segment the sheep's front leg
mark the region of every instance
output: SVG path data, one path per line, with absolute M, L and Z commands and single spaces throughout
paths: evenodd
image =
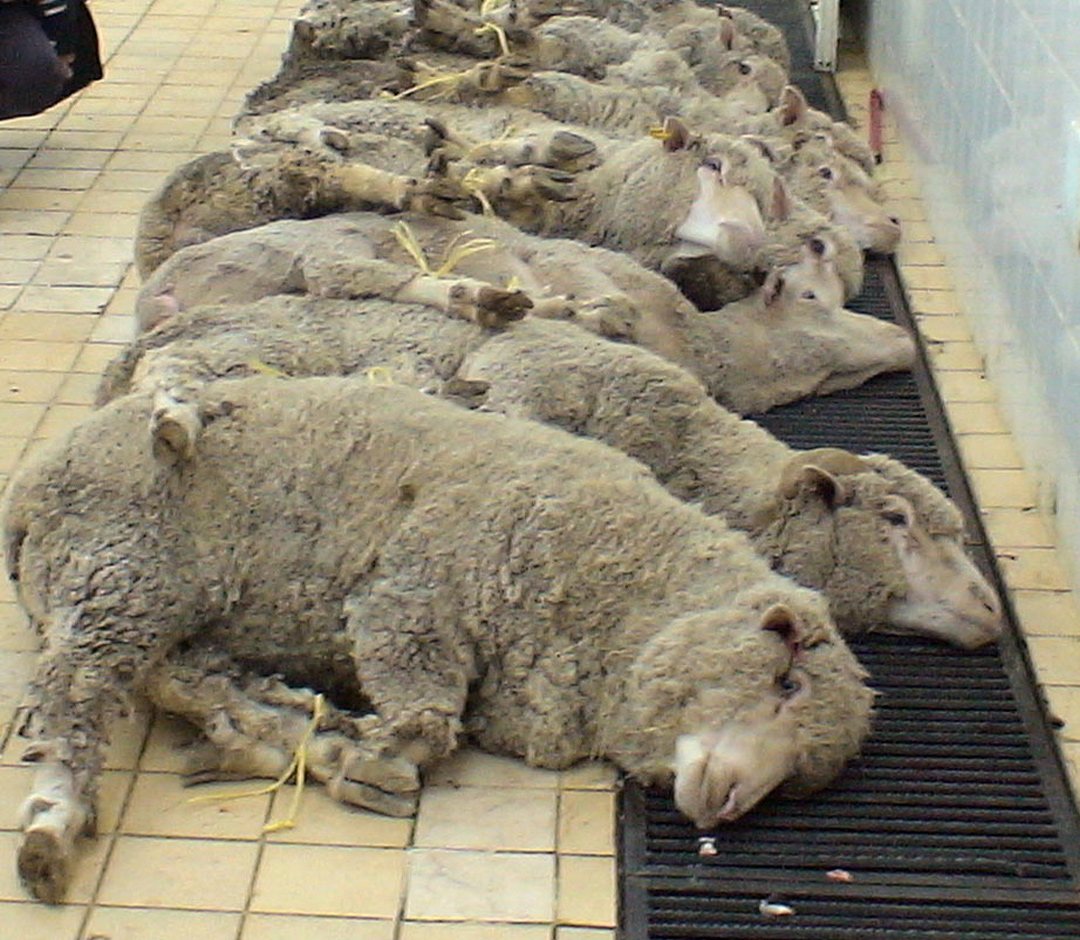
M 571 321 L 603 338 L 634 341 L 636 334 L 636 326 L 640 318 L 640 314 L 633 302 L 623 294 L 613 294 L 591 298 L 587 300 L 572 300 L 562 297 L 547 298 L 536 303 L 531 313 L 534 317 Z
M 547 167 L 534 165 L 516 166 L 475 166 L 470 168 L 465 164 L 451 164 L 447 171 L 451 173 L 465 171 L 457 183 L 463 190 L 483 196 L 498 212 L 501 206 L 513 207 L 538 205 L 551 201 L 571 201 L 577 198 L 575 175 Z
M 377 208 L 385 210 L 415 210 L 450 218 L 461 218 L 461 213 L 453 203 L 467 198 L 467 194 L 451 180 L 436 177 L 420 179 L 397 174 L 359 163 L 331 164 L 327 169 L 329 189 L 340 194 L 341 208 Z
M 413 279 L 399 291 L 394 299 L 433 306 L 453 316 L 476 323 L 487 328 L 503 328 L 525 316 L 534 303 L 524 291 L 500 288 L 492 284 L 467 277 L 447 278 L 419 275 Z
M 362 594 L 346 599 L 344 610 L 353 644 L 353 658 L 361 690 L 373 706 L 398 752 L 422 767 L 451 754 L 458 746 L 470 676 L 475 672 L 473 653 L 466 636 L 460 635 L 452 613 L 454 601 L 445 596 L 446 585 L 432 586 L 423 571 L 410 575 L 409 566 L 424 556 L 422 545 L 427 539 L 425 531 L 404 532 L 398 547 L 384 551 L 382 558 L 389 571 L 400 565 L 398 576 L 378 581 Z

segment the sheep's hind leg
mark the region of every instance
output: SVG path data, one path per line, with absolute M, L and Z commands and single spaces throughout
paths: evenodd
M 48 903 L 60 903 L 68 883 L 75 842 L 80 835 L 92 835 L 94 824 L 93 814 L 88 804 L 79 797 L 73 773 L 59 757 L 59 746 L 52 742 L 31 745 L 23 756 L 24 760 L 38 764 L 31 793 L 23 803 L 20 817 L 23 839 L 18 852 L 17 869 L 20 878 L 34 896 Z
M 534 304 L 524 291 L 506 289 L 468 277 L 447 278 L 419 275 L 398 291 L 394 299 L 433 306 L 451 315 L 492 329 L 503 328 L 524 316 Z
M 413 816 L 420 784 L 416 763 L 394 752 L 393 744 L 380 734 L 380 722 L 376 716 L 355 717 L 324 702 L 312 690 L 292 688 L 276 679 L 242 677 L 219 670 L 221 664 L 182 663 L 175 660 L 155 671 L 148 690 L 153 703 L 190 721 L 205 735 L 188 753 L 187 782 L 193 784 L 228 779 L 288 777 L 297 755 L 303 750 L 305 772 L 325 786 L 332 798 L 391 816 Z

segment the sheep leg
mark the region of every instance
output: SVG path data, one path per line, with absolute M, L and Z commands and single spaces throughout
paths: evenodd
M 533 305 L 527 294 L 520 290 L 507 290 L 485 282 L 466 277 L 448 279 L 419 274 L 402 288 L 393 299 L 402 301 L 429 305 L 456 317 L 493 329 L 503 328 L 522 318 Z
M 197 385 L 192 374 L 192 363 L 159 349 L 147 350 L 133 380 L 133 388 L 152 390 L 153 402 L 149 426 L 153 452 L 156 458 L 167 464 L 189 459 L 194 455 L 196 442 L 202 427 L 202 419 L 195 401 Z
M 309 689 L 294 689 L 275 679 L 239 679 L 217 670 L 222 664 L 185 663 L 174 658 L 155 672 L 148 690 L 153 703 L 194 723 L 205 735 L 188 753 L 187 783 L 255 777 L 278 778 L 286 773 L 305 738 L 306 772 L 338 800 L 389 815 L 410 817 L 415 811 L 420 782 L 417 764 L 393 751 L 392 743 L 380 731 L 380 721 L 374 716 L 356 718 L 322 701 L 318 728 L 308 736 L 318 697 Z
M 183 581 L 184 573 L 170 562 L 168 526 L 144 519 L 133 504 L 129 519 L 116 521 L 113 537 L 90 553 L 62 554 L 49 569 L 47 585 L 29 583 L 25 588 L 57 605 L 40 620 L 46 646 L 30 686 L 31 706 L 20 733 L 35 739 L 28 756 L 41 763 L 34 794 L 24 807 L 22 823 L 24 832 L 18 852 L 18 871 L 31 894 L 53 904 L 61 899 L 67 885 L 75 840 L 95 819 L 94 809 L 109 719 L 124 712 L 152 660 L 177 643 L 194 618 L 200 592 Z M 78 532 L 71 532 L 71 544 L 78 544 Z
M 398 211 L 411 209 L 449 218 L 460 218 L 461 214 L 453 205 L 454 201 L 465 198 L 465 192 L 445 178 L 418 179 L 397 174 L 359 163 L 332 164 L 326 168 L 327 184 L 341 195 L 341 209 L 364 209 L 374 207 Z
M 621 294 L 598 296 L 583 302 L 560 297 L 547 298 L 536 303 L 531 312 L 532 316 L 547 319 L 566 320 L 577 324 L 601 337 L 622 340 L 634 340 L 636 334 L 635 330 L 640 314 L 629 298 Z
M 20 815 L 21 827 L 24 833 L 17 860 L 17 867 L 20 878 L 37 897 L 49 903 L 60 903 L 70 876 L 70 867 L 76 839 L 81 835 L 92 835 L 95 826 L 91 806 L 78 796 L 74 774 L 59 758 L 56 742 L 42 742 L 28 749 L 22 759 L 38 764 L 31 793 L 24 802 Z
M 478 166 L 469 168 L 460 178 L 459 184 L 462 189 L 482 194 L 489 202 L 497 207 L 503 204 L 514 206 L 523 204 L 530 205 L 552 201 L 570 201 L 577 198 L 575 175 L 546 167 L 534 165 L 521 166 Z M 467 167 L 463 164 L 454 164 L 452 171 L 459 173 Z
M 468 690 L 469 676 L 475 671 L 472 648 L 466 639 L 441 626 L 451 602 L 441 596 L 447 587 L 431 585 L 427 573 L 409 571 L 422 556 L 426 534 L 404 525 L 393 544 L 385 546 L 382 555 L 388 570 L 398 572 L 395 576 L 368 584 L 364 592 L 347 598 L 344 605 L 347 628 L 353 639 L 353 660 L 359 685 L 383 722 L 383 731 L 394 741 L 399 753 L 422 767 L 456 751 Z

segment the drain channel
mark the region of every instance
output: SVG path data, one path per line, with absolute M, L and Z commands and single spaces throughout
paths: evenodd
M 862 753 L 833 787 L 809 800 L 768 799 L 743 820 L 714 831 L 716 856 L 699 855 L 698 831 L 676 811 L 669 795 L 626 783 L 619 804 L 620 934 L 626 940 L 697 938 L 795 940 L 1073 940 L 1080 936 L 1080 822 L 1012 612 L 1008 610 L 1009 627 L 996 648 L 966 653 L 936 642 L 868 635 L 852 644 L 880 694 L 873 731 Z M 796 448 L 830 446 L 890 454 L 931 478 L 956 500 L 967 518 L 972 552 L 992 581 L 1003 589 L 923 353 L 913 373 L 878 377 L 859 389 L 781 407 L 755 420 Z M 833 83 L 810 70 L 811 52 L 802 5 L 791 0 L 740 0 L 747 7 L 784 27 L 795 60 L 793 76 L 814 106 L 842 115 Z M 914 328 L 891 260 L 870 260 L 864 290 L 850 308 Z M 795 914 L 769 917 L 758 908 L 765 899 L 783 903 Z M 852 873 L 851 883 L 831 882 L 825 873 L 836 868 Z

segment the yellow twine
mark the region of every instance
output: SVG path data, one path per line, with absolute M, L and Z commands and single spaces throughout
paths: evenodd
M 491 217 L 495 215 L 492 205 L 483 190 L 481 179 L 481 170 L 477 167 L 472 167 L 461 180 L 462 188 L 480 203 L 483 216 Z
M 366 369 L 365 374 L 368 381 L 376 386 L 387 387 L 394 385 L 393 373 L 390 368 L 383 366 L 377 366 Z
M 493 249 L 497 243 L 491 238 L 477 238 L 461 243 L 461 239 L 470 234 L 466 231 L 455 236 L 447 246 L 442 261 L 438 267 L 433 269 L 410 226 L 406 222 L 398 220 L 390 230 L 400 245 L 413 259 L 419 269 L 426 275 L 438 278 L 443 278 L 449 275 L 459 263 L 468 257 L 479 252 Z
M 660 126 L 648 128 L 648 135 L 653 138 L 662 141 L 667 141 L 673 138 L 673 133 Z
M 490 31 L 496 34 L 503 57 L 509 57 L 510 51 L 506 31 L 498 25 L 492 22 L 488 22 L 473 31 L 478 36 Z
M 439 74 L 437 70 L 422 66 L 434 74 L 434 77 L 425 80 L 393 96 L 391 100 L 397 100 L 420 91 L 442 84 L 449 84 L 454 85 L 470 73 L 471 69 L 451 73 Z M 452 87 L 442 94 L 450 94 L 454 91 Z
M 295 752 L 288 766 L 275 781 L 261 788 L 220 794 L 205 794 L 189 798 L 186 802 L 190 804 L 202 802 L 222 802 L 237 799 L 255 797 L 271 793 L 281 788 L 295 772 L 296 778 L 296 785 L 286 818 L 275 822 L 270 822 L 263 827 L 263 832 L 267 833 L 295 827 L 297 812 L 305 783 L 307 760 L 307 751 L 310 740 L 324 714 L 324 699 L 321 693 L 315 695 L 312 718 L 305 729 Z
M 275 367 L 269 365 L 257 359 L 252 358 L 247 361 L 248 367 L 257 373 L 277 378 L 290 378 L 289 374 Z

